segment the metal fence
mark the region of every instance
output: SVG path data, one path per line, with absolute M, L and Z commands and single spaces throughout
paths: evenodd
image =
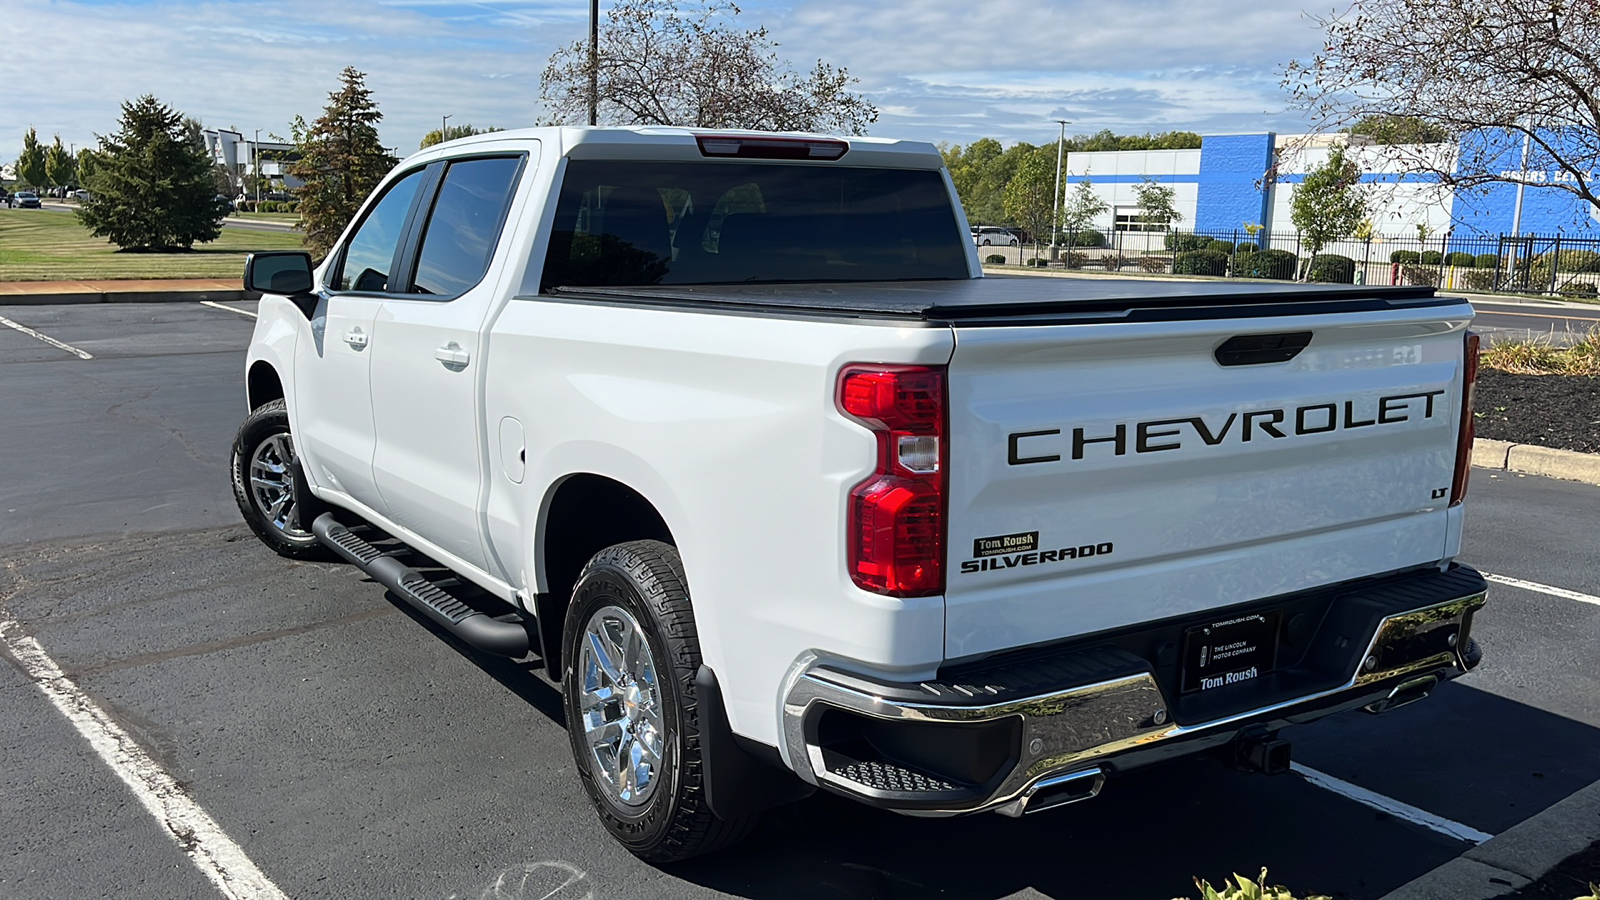
M 1238 231 L 1115 232 L 1107 236 L 1098 232 L 1062 234 L 1060 259 L 1047 264 L 1132 273 L 1226 276 L 1386 285 L 1425 284 L 1450 290 L 1507 292 L 1593 298 L 1600 294 L 1600 239 L 1550 235 L 1494 236 L 1445 234 L 1427 238 L 1375 237 L 1366 240 L 1342 239 L 1318 250 L 1315 263 L 1300 234 L 1252 234 Z M 1025 246 L 1021 262 L 1033 255 Z

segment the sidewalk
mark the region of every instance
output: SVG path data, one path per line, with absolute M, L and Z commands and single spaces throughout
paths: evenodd
M 215 302 L 253 299 L 255 295 L 245 292 L 239 279 L 164 279 L 160 280 L 109 280 L 42 282 L 30 281 L 0 282 L 0 305 L 81 304 L 86 303 L 202 301 L 207 300 Z

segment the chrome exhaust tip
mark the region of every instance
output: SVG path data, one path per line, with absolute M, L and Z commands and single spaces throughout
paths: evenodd
M 1099 794 L 1105 783 L 1104 770 L 1097 768 L 1044 778 L 1032 785 L 1018 798 L 996 808 L 996 812 L 1012 818 L 1093 798 Z
M 1393 710 L 1427 698 L 1440 681 L 1436 675 L 1427 675 L 1404 682 L 1393 689 L 1385 698 L 1366 705 L 1363 709 L 1367 712 L 1377 714 Z

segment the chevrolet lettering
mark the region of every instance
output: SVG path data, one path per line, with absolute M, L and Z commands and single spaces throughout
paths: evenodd
M 267 548 L 288 558 L 342 560 L 474 651 L 520 660 L 562 696 L 571 772 L 536 768 L 525 754 L 438 763 L 480 768 L 484 796 L 536 781 L 577 778 L 595 814 L 594 830 L 656 865 L 726 848 L 751 831 L 763 812 L 822 790 L 867 806 L 923 817 L 1033 813 L 1097 796 L 1114 803 L 1144 766 L 1188 754 L 1241 752 L 1322 716 L 1410 703 L 1479 663 L 1472 618 L 1485 601 L 1484 578 L 1459 561 L 1477 353 L 1472 306 L 1431 287 L 986 276 L 938 148 L 910 140 L 651 127 L 512 129 L 440 143 L 398 163 L 316 265 L 304 252 L 256 252 L 245 263 L 245 288 L 261 293 L 230 473 L 240 513 Z M 545 716 L 515 716 L 499 725 L 506 747 L 549 739 Z M 466 795 L 462 816 L 487 807 Z

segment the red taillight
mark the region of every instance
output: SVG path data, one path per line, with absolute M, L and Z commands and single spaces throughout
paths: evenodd
M 1460 505 L 1467 493 L 1475 428 L 1473 404 L 1474 389 L 1479 363 L 1480 337 L 1475 333 L 1469 332 L 1465 335 L 1463 387 L 1461 420 L 1455 469 L 1450 502 L 1451 506 Z
M 935 595 L 944 591 L 945 485 L 947 462 L 944 367 L 858 365 L 844 368 L 839 375 L 837 403 L 841 411 L 871 428 L 878 438 L 878 459 L 875 473 L 851 491 L 847 523 L 848 563 L 853 581 L 864 590 L 900 597 Z

